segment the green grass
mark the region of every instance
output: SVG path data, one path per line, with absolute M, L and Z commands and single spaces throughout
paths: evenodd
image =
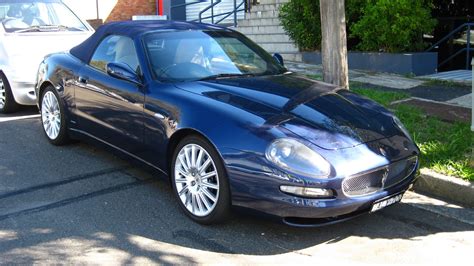
M 321 81 L 323 80 L 323 76 L 320 74 L 310 74 L 305 76 L 308 76 L 306 77 L 316 80 Z
M 413 73 L 408 73 L 403 76 L 407 78 L 413 78 L 417 76 Z
M 468 87 L 469 86 L 463 83 L 453 81 L 445 80 L 427 79 L 422 79 L 426 81 L 422 84 L 425 86 L 437 86 L 441 87 L 450 88 Z
M 474 134 L 470 129 L 470 125 L 466 123 L 448 123 L 433 117 L 429 117 L 421 110 L 415 107 L 401 104 L 396 106 L 389 106 L 391 102 L 410 97 L 408 94 L 401 92 L 390 92 L 380 91 L 353 86 L 352 91 L 359 94 L 367 97 L 393 110 L 409 131 L 422 152 L 420 159 L 421 167 L 425 167 L 446 175 L 455 176 L 470 180 L 474 180 Z
M 381 104 L 387 107 L 392 102 L 404 99 L 410 97 L 409 94 L 402 92 L 390 92 L 380 91 L 373 89 L 361 88 L 356 85 L 351 84 L 351 91 L 376 101 Z

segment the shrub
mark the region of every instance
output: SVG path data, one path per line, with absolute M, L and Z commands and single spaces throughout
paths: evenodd
M 301 50 L 318 50 L 321 45 L 321 34 L 320 11 L 319 0 L 293 0 L 281 6 L 279 16 L 283 27 L 292 40 L 294 40 Z
M 418 51 L 424 49 L 423 33 L 431 33 L 437 22 L 431 17 L 432 0 L 345 0 L 348 43 L 349 50 L 353 47 L 363 51 L 378 51 L 382 50 L 388 52 Z M 283 27 L 292 40 L 303 50 L 319 50 L 321 43 L 321 26 L 319 0 L 293 0 L 281 6 L 279 15 Z
M 431 33 L 436 25 L 436 21 L 431 17 L 431 1 L 427 0 L 422 1 L 404 0 L 370 0 L 365 6 L 362 18 L 351 26 L 352 37 L 358 37 L 361 41 L 356 47 L 363 51 L 376 51 L 393 52 L 416 51 L 420 51 L 427 46 L 423 41 L 423 33 Z
M 291 1 L 281 6 L 279 16 L 283 27 L 292 40 L 294 40 L 301 50 L 319 50 L 321 45 L 321 32 L 320 9 L 319 0 L 291 0 Z M 358 20 L 363 13 L 364 7 L 369 0 L 346 0 L 346 11 L 347 33 L 349 45 L 353 42 L 353 40 L 350 34 L 350 25 Z

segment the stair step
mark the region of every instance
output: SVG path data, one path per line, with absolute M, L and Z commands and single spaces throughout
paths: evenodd
M 302 54 L 300 53 L 280 53 L 285 61 L 298 62 L 302 62 Z
M 303 62 L 302 59 L 302 54 L 299 52 L 285 52 L 271 51 L 267 51 L 268 53 L 272 55 L 276 53 L 279 53 L 283 58 L 285 62 L 289 61 L 294 62 Z
M 247 13 L 245 19 L 238 21 L 238 26 L 235 30 L 239 31 L 261 46 L 262 48 L 271 53 L 280 53 L 286 61 L 302 62 L 302 54 L 300 53 L 298 48 L 286 33 L 281 24 L 279 17 L 279 11 L 281 4 L 289 2 L 291 0 L 260 0 L 260 4 L 253 6 L 250 13 Z
M 269 18 L 278 18 L 279 16 L 279 10 L 268 10 L 266 11 L 254 11 L 245 14 L 245 19 L 252 19 Z
M 258 43 L 259 45 L 267 51 L 269 51 L 281 53 L 295 52 L 299 52 L 299 50 L 294 43 Z
M 257 19 L 249 19 L 239 20 L 238 23 L 239 26 L 279 26 L 280 24 L 280 20 L 277 18 L 259 18 Z
M 260 0 L 260 5 L 264 5 L 279 4 L 290 2 L 290 0 Z
M 265 33 L 272 34 L 286 34 L 286 33 L 282 26 L 243 26 L 239 25 L 236 29 L 238 31 L 244 34 L 250 34 L 248 35 L 257 34 L 267 34 Z
M 288 35 L 284 34 L 247 34 L 246 36 L 255 42 L 259 43 L 272 42 L 288 43 L 292 43 L 293 42 L 289 37 Z
M 262 11 L 260 12 L 267 11 L 278 11 L 280 8 L 282 4 L 260 4 L 251 7 L 251 12 L 255 12 Z

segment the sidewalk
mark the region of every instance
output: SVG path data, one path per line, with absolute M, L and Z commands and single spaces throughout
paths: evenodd
M 453 71 L 449 71 L 433 74 L 420 77 L 420 78 L 427 79 L 443 80 L 450 81 L 454 81 L 458 82 L 465 83 L 468 85 L 470 85 L 472 81 L 472 71 L 468 70 L 451 70 Z

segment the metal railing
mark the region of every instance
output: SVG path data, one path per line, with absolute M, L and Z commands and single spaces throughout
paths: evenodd
M 441 44 L 450 41 L 454 39 L 454 35 L 464 31 L 465 28 L 467 28 L 466 33 L 466 47 L 463 48 L 459 50 L 440 63 L 439 62 L 438 68 L 439 68 L 452 60 L 460 54 L 464 52 L 466 52 L 466 63 L 465 65 L 467 70 L 469 69 L 471 58 L 471 52 L 474 51 L 471 44 L 471 29 L 474 29 L 474 23 L 466 23 L 461 25 L 443 38 L 434 44 L 428 49 L 426 51 L 428 52 L 440 47 L 438 46 Z
M 257 5 L 259 4 L 259 0 L 247 0 L 246 2 L 246 6 L 245 8 L 247 13 L 251 12 L 252 7 L 253 5 Z
M 197 1 L 186 3 L 186 2 L 181 4 L 173 5 L 172 4 L 171 9 L 182 7 L 183 7 L 187 6 L 201 3 L 209 1 L 207 0 L 195 0 Z
M 195 22 L 204 22 L 202 21 L 210 19 L 212 24 L 220 24 L 232 15 L 233 15 L 232 24 L 236 28 L 238 21 L 238 13 L 243 11 L 247 11 L 247 8 L 250 4 L 249 0 L 240 0 L 240 4 L 238 0 L 233 0 L 233 8 L 231 11 L 217 14 L 215 14 L 215 7 L 223 1 L 221 0 L 197 0 L 193 2 L 184 3 L 172 6 L 171 7 L 171 11 L 175 8 L 188 6 L 205 2 L 210 2 L 209 6 L 200 11 L 197 19 L 189 20 Z M 210 10 L 210 16 L 203 17 L 204 13 L 208 12 Z

